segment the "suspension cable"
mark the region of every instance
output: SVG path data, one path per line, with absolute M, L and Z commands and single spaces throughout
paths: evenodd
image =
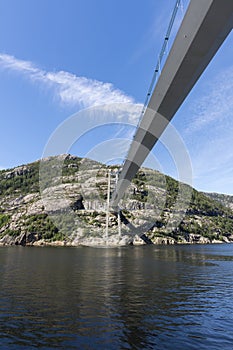
M 160 69 L 163 58 L 166 52 L 167 47 L 170 36 L 174 23 L 178 10 L 182 0 L 176 0 L 175 6 L 173 10 L 172 14 L 168 27 L 163 43 L 158 59 L 152 78 L 148 91 L 139 119 L 138 126 L 143 116 L 148 105 L 149 99 L 158 76 L 160 72 Z

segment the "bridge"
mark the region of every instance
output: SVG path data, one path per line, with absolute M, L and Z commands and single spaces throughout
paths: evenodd
M 230 32 L 233 26 L 233 0 L 191 0 L 188 8 L 169 54 L 153 92 L 144 112 L 131 145 L 118 180 L 116 187 L 111 199 L 110 206 L 113 210 L 118 210 L 118 205 L 131 181 L 169 123 L 185 99 L 216 53 Z

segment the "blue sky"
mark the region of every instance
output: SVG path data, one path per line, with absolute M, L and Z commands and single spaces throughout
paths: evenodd
M 138 105 L 143 103 L 148 89 L 175 1 L 148 0 L 144 1 L 122 0 L 0 0 L 0 108 L 1 118 L 0 141 L 0 168 L 7 168 L 39 159 L 50 136 L 59 125 L 72 115 L 85 108 L 105 104 L 129 102 Z M 233 149 L 232 145 L 233 125 L 233 34 L 231 33 L 206 70 L 174 118 L 172 123 L 184 141 L 192 162 L 194 187 L 200 190 L 233 194 Z M 132 135 L 132 129 L 127 131 L 108 126 L 87 136 L 75 147 L 70 150 L 78 156 L 84 156 L 94 146 L 111 138 Z M 153 151 L 161 169 L 168 174 L 176 176 L 174 164 L 161 142 Z M 183 0 L 183 8 L 179 9 L 173 35 L 174 36 L 189 1 Z M 84 117 L 82 123 L 86 122 Z

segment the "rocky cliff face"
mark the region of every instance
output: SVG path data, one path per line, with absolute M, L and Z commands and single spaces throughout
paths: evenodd
M 122 212 L 118 215 L 110 211 L 108 232 L 106 229 L 107 174 L 110 167 L 112 172 L 111 183 L 111 191 L 114 190 L 117 166 L 108 167 L 97 162 L 68 155 L 61 155 L 18 167 L 13 169 L 0 171 L 0 245 L 54 245 L 105 244 L 106 240 L 108 244 L 142 244 L 146 240 L 143 234 L 147 234 L 147 241 L 157 244 L 230 242 L 233 238 L 233 214 L 232 209 L 209 197 L 156 171 L 149 169 L 141 169 L 136 176 L 121 203 Z
M 202 193 L 206 196 L 212 199 L 221 203 L 225 206 L 233 210 L 233 197 L 232 195 L 228 195 L 216 193 Z

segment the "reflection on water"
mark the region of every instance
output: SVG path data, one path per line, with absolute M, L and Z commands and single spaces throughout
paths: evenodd
M 152 246 L 109 249 L 81 248 L 32 248 L 12 247 L 0 249 L 0 336 L 3 349 L 30 349 L 34 348 L 51 349 L 59 348 L 68 349 L 217 349 L 232 349 L 233 339 L 232 327 L 233 323 L 233 245 L 211 245 L 207 246 Z

